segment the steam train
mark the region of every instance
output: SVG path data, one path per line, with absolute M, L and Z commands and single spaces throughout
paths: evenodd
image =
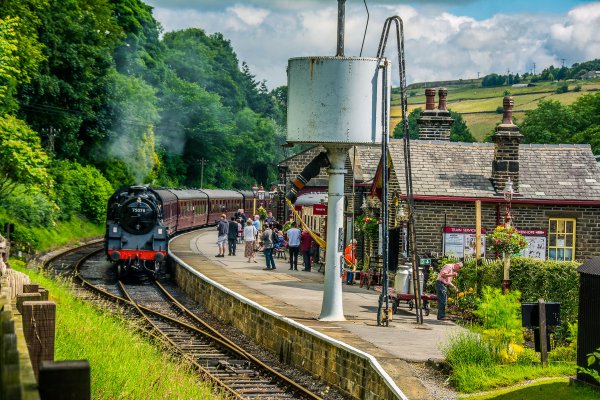
M 133 270 L 146 270 L 156 277 L 167 256 L 169 238 L 178 233 L 216 224 L 222 214 L 226 214 L 228 220 L 239 209 L 252 210 L 254 203 L 253 193 L 249 191 L 194 189 L 151 188 L 143 186 L 132 186 L 118 189 L 108 200 L 106 229 L 104 246 L 107 257 L 116 267 L 118 276 L 123 277 Z M 271 208 L 271 200 L 267 198 L 260 204 L 267 209 Z

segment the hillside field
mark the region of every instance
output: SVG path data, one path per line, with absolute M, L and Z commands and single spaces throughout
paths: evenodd
M 517 123 L 523 119 L 527 110 L 535 109 L 540 100 L 556 100 L 566 105 L 571 104 L 581 95 L 594 91 L 600 90 L 600 78 L 591 80 L 550 82 L 538 82 L 535 87 L 515 88 L 508 86 L 485 88 L 472 84 L 460 84 L 444 86 L 448 89 L 447 106 L 453 111 L 461 113 L 470 131 L 477 140 L 482 141 L 495 127 L 501 121 L 502 115 L 496 112 L 497 107 L 501 107 L 505 91 L 509 91 L 515 100 L 514 115 Z M 425 98 L 424 94 L 425 88 L 414 89 L 409 86 L 407 90 L 409 95 L 408 102 L 408 113 L 417 107 L 425 108 Z M 400 122 L 401 116 L 400 99 L 399 95 L 393 95 L 391 110 L 391 132 L 396 124 Z M 557 94 L 556 89 L 564 84 L 568 85 L 569 92 Z M 572 91 L 578 84 L 582 89 L 578 92 Z M 436 93 L 436 106 L 438 100 Z

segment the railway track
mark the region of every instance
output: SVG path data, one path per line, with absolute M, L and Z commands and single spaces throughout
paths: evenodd
M 203 379 L 213 382 L 220 391 L 228 397 L 239 399 L 321 399 L 321 397 L 282 374 L 245 350 L 204 321 L 178 301 L 160 282 L 152 280 L 145 274 L 137 274 L 126 281 L 120 281 L 112 268 L 99 268 L 97 264 L 104 262 L 102 242 L 86 246 L 55 257 L 46 263 L 47 267 L 58 268 L 62 275 L 72 272 L 78 281 L 86 288 L 113 302 L 133 307 L 142 318 L 168 342 L 172 349 L 192 364 Z

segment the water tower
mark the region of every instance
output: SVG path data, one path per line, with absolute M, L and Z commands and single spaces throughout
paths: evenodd
M 345 57 L 343 53 L 344 0 L 339 0 L 338 29 L 338 50 L 336 56 L 299 57 L 290 59 L 288 65 L 288 104 L 287 143 L 319 144 L 326 148 L 326 157 L 329 162 L 327 237 L 324 294 L 321 313 L 319 319 L 333 321 L 344 320 L 342 297 L 342 256 L 344 247 L 343 238 L 344 186 L 345 162 L 348 150 L 354 145 L 373 145 L 381 142 L 383 129 L 389 124 L 390 74 L 391 65 L 387 59 L 356 57 Z

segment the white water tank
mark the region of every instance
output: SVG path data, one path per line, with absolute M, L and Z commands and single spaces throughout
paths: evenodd
M 385 124 L 389 125 L 389 116 L 391 89 L 391 65 L 389 61 L 375 58 L 341 57 L 303 57 L 290 59 L 288 65 L 288 105 L 287 142 L 295 143 L 373 144 L 381 142 L 382 132 L 382 91 L 387 90 L 386 119 Z M 383 79 L 385 70 L 387 74 L 387 83 L 385 89 Z

